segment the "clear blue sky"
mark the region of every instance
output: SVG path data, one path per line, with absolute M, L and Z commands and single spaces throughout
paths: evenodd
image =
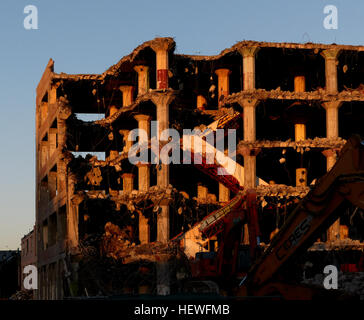
M 0 145 L 1 149 L 0 184 L 0 249 L 15 249 L 19 247 L 21 237 L 32 228 L 35 218 L 35 89 L 49 58 L 55 59 L 55 72 L 78 73 L 101 73 L 141 43 L 157 36 L 173 36 L 177 43 L 176 53 L 203 54 L 215 54 L 241 40 L 252 40 L 286 42 L 310 42 L 357 44 L 364 44 L 364 2 L 359 0 L 231 0 L 179 0 L 102 0 L 0 0 Z M 330 4 L 337 5 L 339 15 L 339 30 L 327 30 L 323 28 L 324 6 Z M 25 5 L 36 5 L 39 12 L 39 30 L 25 30 L 23 26 L 25 16 L 23 12 Z

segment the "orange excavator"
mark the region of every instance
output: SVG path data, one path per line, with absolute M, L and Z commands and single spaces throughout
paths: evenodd
M 341 151 L 340 156 L 332 169 L 321 178 L 317 182 L 293 212 L 261 256 L 257 257 L 259 245 L 259 228 L 257 220 L 256 203 L 256 196 L 253 190 L 246 191 L 241 188 L 233 199 L 225 206 L 207 216 L 199 223 L 195 227 L 205 238 L 209 239 L 218 234 L 222 235 L 218 252 L 198 252 L 191 262 L 192 275 L 194 280 L 214 280 L 229 286 L 235 284 L 234 294 L 239 297 L 246 298 L 257 296 L 279 296 L 285 299 L 312 299 L 317 294 L 322 294 L 321 290 L 287 281 L 286 273 L 287 267 L 298 255 L 310 247 L 321 234 L 339 217 L 348 201 L 358 207 L 364 210 L 364 143 L 359 136 L 352 136 Z M 241 279 L 242 275 L 237 269 L 242 232 L 244 223 L 248 223 L 250 246 L 250 260 L 253 264 L 240 283 L 228 280 Z M 234 189 L 234 179 L 223 181 L 225 185 Z M 175 240 L 183 241 L 187 233 L 176 236 Z
M 249 271 L 244 281 L 236 292 L 237 296 L 243 297 L 256 296 L 274 296 L 278 295 L 285 299 L 314 299 L 317 292 L 312 288 L 288 282 L 285 276 L 285 271 L 291 262 L 301 253 L 309 248 L 315 241 L 340 215 L 347 202 L 364 210 L 364 141 L 358 136 L 352 136 L 341 151 L 340 156 L 331 170 L 320 179 L 292 213 L 289 218 L 272 240 L 269 246 Z

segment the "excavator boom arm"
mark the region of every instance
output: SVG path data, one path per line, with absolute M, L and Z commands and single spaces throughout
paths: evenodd
M 312 245 L 317 238 L 318 234 L 330 225 L 339 215 L 338 208 L 345 199 L 364 210 L 364 147 L 359 136 L 353 136 L 342 149 L 340 157 L 332 169 L 320 179 L 314 187 L 300 203 L 274 238 L 262 257 L 257 261 L 249 272 L 246 284 L 247 288 L 259 288 L 272 279 L 300 249 L 307 248 Z

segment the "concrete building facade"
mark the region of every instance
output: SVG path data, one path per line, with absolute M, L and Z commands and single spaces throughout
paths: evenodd
M 59 299 L 69 296 L 81 295 L 92 290 L 105 293 L 113 292 L 113 280 L 98 288 L 90 288 L 81 276 L 82 260 L 92 248 L 99 248 L 91 236 L 99 233 L 105 256 L 116 258 L 119 254 L 116 249 L 110 250 L 112 234 L 123 234 L 123 245 L 132 250 L 157 243 L 167 245 L 173 237 L 189 228 L 214 209 L 222 206 L 232 198 L 231 191 L 222 184 L 201 173 L 192 165 L 170 165 L 151 161 L 156 153 L 150 152 L 150 161 L 133 165 L 128 160 L 128 153 L 133 143 L 128 138 L 129 132 L 136 128 L 146 130 L 149 145 L 153 135 L 159 137 L 164 129 L 172 128 L 181 133 L 182 129 L 205 128 L 217 119 L 232 112 L 240 112 L 241 120 L 237 132 L 236 162 L 241 166 L 241 186 L 257 189 L 261 217 L 262 241 L 269 242 L 272 232 L 280 227 L 287 214 L 308 191 L 311 184 L 334 165 L 338 152 L 350 135 L 356 133 L 364 135 L 362 123 L 364 119 L 364 92 L 362 81 L 364 74 L 364 47 L 341 45 L 274 43 L 247 41 L 240 42 L 214 56 L 203 56 L 175 54 L 175 41 L 171 38 L 156 38 L 141 45 L 102 74 L 67 74 L 54 72 L 54 61 L 50 60 L 37 88 L 36 109 L 36 251 L 39 274 L 39 289 L 36 297 L 43 299 Z M 172 279 L 160 279 L 172 272 L 168 263 L 172 254 L 169 250 L 152 255 L 144 252 L 141 260 L 155 264 L 155 294 L 170 294 L 173 290 Z M 336 240 L 354 235 L 361 240 L 363 230 L 344 221 L 335 223 L 321 240 Z M 130 284 L 121 285 L 123 292 L 151 289 L 153 280 L 140 280 L 137 290 Z M 158 121 L 158 132 L 151 132 L 151 121 Z M 122 261 L 136 262 L 129 255 Z

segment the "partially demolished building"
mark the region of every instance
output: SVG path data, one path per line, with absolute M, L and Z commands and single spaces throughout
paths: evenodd
M 173 128 L 182 136 L 182 129 L 236 128 L 237 149 L 235 154 L 236 168 L 232 175 L 242 188 L 256 190 L 259 212 L 260 240 L 267 244 L 297 203 L 309 191 L 310 185 L 334 165 L 338 152 L 353 133 L 364 135 L 364 89 L 362 81 L 364 74 L 364 47 L 343 45 L 273 43 L 242 41 L 214 56 L 203 56 L 175 54 L 175 41 L 171 38 L 156 38 L 141 45 L 102 74 L 67 74 L 54 72 L 54 62 L 50 60 L 37 88 L 36 109 L 36 214 L 37 263 L 39 272 L 38 299 L 59 299 L 68 296 L 138 293 L 165 294 L 177 292 L 181 282 L 189 276 L 188 260 L 198 251 L 214 251 L 221 244 L 222 238 L 215 235 L 207 240 L 195 235 L 182 238 L 206 216 L 229 203 L 237 191 L 207 172 L 203 162 L 199 168 L 192 164 L 166 164 L 153 161 L 153 152 L 149 162 L 131 163 L 127 157 L 134 143 L 128 137 L 131 130 L 138 128 L 147 131 L 149 147 L 153 134 L 159 135 L 164 129 Z M 362 212 L 348 207 L 348 212 L 319 239 L 322 243 L 350 238 L 358 241 L 359 246 L 364 237 L 364 224 Z M 158 132 L 151 132 L 151 121 L 158 121 Z M 242 243 L 250 244 L 246 227 Z

